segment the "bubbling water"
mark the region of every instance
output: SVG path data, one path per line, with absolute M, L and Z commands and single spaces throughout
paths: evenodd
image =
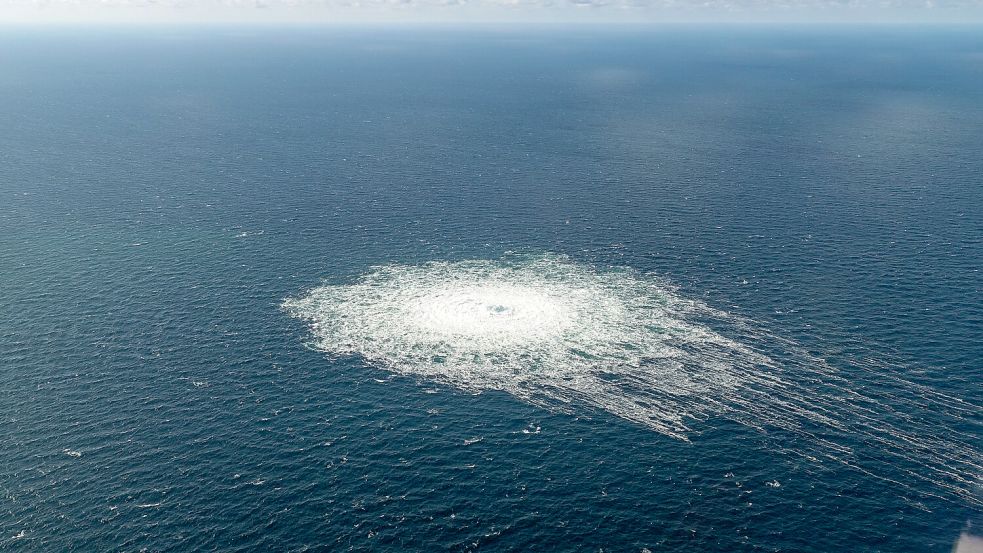
M 461 287 L 444 285 L 428 293 L 423 293 L 406 303 L 406 320 L 410 328 L 449 340 L 462 340 L 479 341 L 489 347 L 499 347 L 543 340 L 554 339 L 571 325 L 574 315 L 569 307 L 548 291 L 530 287 L 513 287 L 499 281 Z
M 559 257 L 543 257 L 514 262 L 476 261 L 381 267 L 351 285 L 319 287 L 303 298 L 284 303 L 290 313 L 314 323 L 317 348 L 336 354 L 355 354 L 397 373 L 424 376 L 470 391 L 501 390 L 531 402 L 560 406 L 582 401 L 685 440 L 684 418 L 693 414 L 678 398 L 736 386 L 740 380 L 733 367 L 768 361 L 740 344 L 686 321 L 684 317 L 696 304 L 677 297 L 668 286 L 654 279 L 641 280 L 629 271 L 597 272 Z
M 981 473 L 980 457 L 969 436 L 947 437 L 944 429 L 894 407 L 912 398 L 934 411 L 944 410 L 957 422 L 973 416 L 973 405 L 897 379 L 879 396 L 859 395 L 855 379 L 848 381 L 820 359 L 809 356 L 791 343 L 759 330 L 746 321 L 681 296 L 665 281 L 626 269 L 596 270 L 561 256 L 546 255 L 492 261 L 434 262 L 419 266 L 393 265 L 377 267 L 354 283 L 317 287 L 301 298 L 285 300 L 284 309 L 311 324 L 314 348 L 336 356 L 356 355 L 393 373 L 421 377 L 473 392 L 498 390 L 549 409 L 571 412 L 581 407 L 603 410 L 672 437 L 688 440 L 694 423 L 719 415 L 760 430 L 779 429 L 807 444 L 790 451 L 812 460 L 827 459 L 850 465 L 873 476 L 909 486 L 885 476 L 898 461 L 916 462 L 922 469 L 911 476 L 975 501 L 974 483 Z M 880 447 L 870 460 L 830 436 L 849 435 Z M 787 354 L 779 361 L 761 352 L 777 344 Z

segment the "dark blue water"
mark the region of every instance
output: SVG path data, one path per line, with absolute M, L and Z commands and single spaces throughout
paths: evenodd
M 949 551 L 960 532 L 981 515 L 978 467 L 983 439 L 983 274 L 983 33 L 980 29 L 604 30 L 549 31 L 268 29 L 28 30 L 0 31 L 0 550 L 35 551 Z M 556 413 L 498 392 L 471 394 L 421 378 L 398 378 L 356 357 L 332 358 L 307 347 L 310 332 L 279 305 L 326 281 L 349 283 L 378 264 L 501 258 L 508 252 L 561 254 L 588 268 L 625 267 L 671 280 L 680 294 L 742 317 L 827 362 L 871 402 L 874 419 L 908 414 L 933 433 L 964 448 L 948 464 L 965 479 L 955 490 L 916 478 L 926 470 L 918 463 L 881 462 L 883 445 L 846 432 L 834 439 L 852 449 L 861 469 L 828 458 L 806 459 L 796 438 L 749 427 L 723 415 L 697 421 L 689 443 L 593 408 Z M 766 354 L 782 361 L 790 346 L 777 340 Z

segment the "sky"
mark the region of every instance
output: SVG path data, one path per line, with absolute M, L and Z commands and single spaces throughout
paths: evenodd
M 817 22 L 868 23 L 983 23 L 983 0 L 0 0 L 0 22 L 31 23 L 120 22 L 148 23 L 161 22 L 213 23 L 222 22 L 285 23 L 516 22 L 590 22 L 661 23 L 690 22 L 722 23 Z

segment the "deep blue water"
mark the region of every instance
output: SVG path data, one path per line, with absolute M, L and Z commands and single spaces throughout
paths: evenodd
M 983 437 L 983 154 L 983 32 L 979 29 L 637 29 L 631 30 L 271 29 L 27 30 L 0 31 L 0 551 L 71 551 L 946 551 L 981 510 L 978 473 L 964 495 L 913 478 L 924 471 L 917 463 L 879 467 L 877 477 L 841 463 L 797 457 L 793 438 L 746 427 L 724 416 L 701 420 L 687 443 L 596 409 L 554 412 L 496 392 L 469 394 L 423 379 L 397 377 L 356 357 L 333 358 L 308 347 L 309 329 L 279 306 L 325 281 L 351 282 L 377 264 L 502 258 L 507 252 L 552 253 L 593 268 L 627 267 L 667 279 L 685 296 L 728 311 L 824 359 L 875 402 L 877 417 L 906 412 L 971 449 L 978 468 Z M 916 391 L 935 390 L 966 404 L 958 417 Z M 879 458 L 879 443 L 841 436 L 859 457 Z M 778 341 L 768 353 L 781 361 L 788 344 Z

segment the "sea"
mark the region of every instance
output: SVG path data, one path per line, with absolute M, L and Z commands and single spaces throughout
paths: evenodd
M 470 26 L 133 26 L 0 28 L 0 551 L 247 552 L 251 551 L 943 552 L 983 530 L 983 33 L 979 26 Z

